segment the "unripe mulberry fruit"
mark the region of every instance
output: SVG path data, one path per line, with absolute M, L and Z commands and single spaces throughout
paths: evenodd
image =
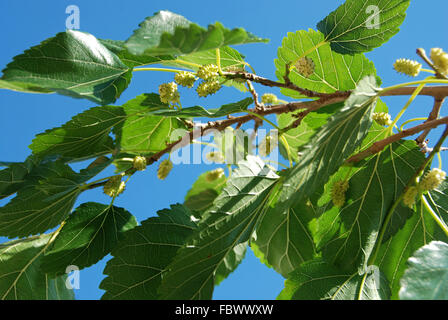
M 441 183 L 445 180 L 446 174 L 445 172 L 437 168 L 434 168 L 426 174 L 419 184 L 420 189 L 424 191 L 428 191 L 433 190 L 440 186 Z
M 122 177 L 121 175 L 118 175 L 111 177 L 106 183 L 103 188 L 103 192 L 107 195 L 111 197 L 115 197 L 119 195 L 124 192 L 126 184 L 122 181 Z
M 224 170 L 221 168 L 219 168 L 208 172 L 207 173 L 205 177 L 208 182 L 212 182 L 220 178 L 224 175 Z
M 392 122 L 390 114 L 383 112 L 379 112 L 381 113 L 375 113 L 372 115 L 372 119 L 380 125 L 383 126 L 388 126 L 392 124 Z
M 212 94 L 216 93 L 221 87 L 221 86 L 218 80 L 216 78 L 215 80 L 207 81 L 202 82 L 196 89 L 197 93 L 199 97 L 205 97 Z
M 412 209 L 415 203 L 416 199 L 416 197 L 419 191 L 417 187 L 413 186 L 411 188 L 410 186 L 403 196 L 403 200 L 402 200 L 404 205 Z
M 261 99 L 263 104 L 274 104 L 278 102 L 278 99 L 276 95 L 270 93 L 266 93 L 265 95 L 264 93 Z
M 416 77 L 420 72 L 422 67 L 422 65 L 416 61 L 402 58 L 403 59 L 399 59 L 393 64 L 394 68 L 397 72 L 405 74 L 412 77 Z
M 168 175 L 172 169 L 173 168 L 173 164 L 172 163 L 168 158 L 160 163 L 157 174 L 157 176 L 160 180 L 164 180 Z
M 343 181 L 339 180 L 339 181 L 334 182 L 331 192 L 331 196 L 333 204 L 337 207 L 341 207 L 344 205 L 346 198 L 345 196 L 347 189 L 348 191 L 349 183 L 348 181 Z
M 219 73 L 218 75 L 219 68 L 216 65 L 210 64 L 202 66 L 198 69 L 198 70 L 196 74 L 198 77 L 206 81 L 211 80 L 212 80 L 218 77 Z
M 206 154 L 206 159 L 211 162 L 220 163 L 224 163 L 225 160 L 223 155 L 221 152 L 217 151 L 213 151 Z
M 309 77 L 314 73 L 315 69 L 315 65 L 312 59 L 307 57 L 303 57 L 297 61 L 295 65 L 296 68 L 298 72 L 299 73 L 304 76 L 308 78 Z
M 266 136 L 259 145 L 258 148 L 258 152 L 261 157 L 265 157 L 269 155 L 278 145 L 278 139 L 275 137 L 268 135 L 270 136 Z
M 448 74 L 448 53 L 444 52 L 441 48 L 433 48 L 432 47 L 430 56 L 435 66 L 443 74 Z
M 143 171 L 145 170 L 147 165 L 146 158 L 142 156 L 135 156 L 133 162 L 133 168 L 139 171 Z
M 177 73 L 176 72 L 175 79 L 174 77 L 176 83 L 179 85 L 190 88 L 192 88 L 197 78 L 195 76 L 192 72 L 182 71 Z
M 169 83 L 165 83 L 160 85 L 159 87 L 159 91 L 160 99 L 162 103 L 178 103 L 180 100 L 180 94 L 179 94 L 177 85 L 174 81 Z

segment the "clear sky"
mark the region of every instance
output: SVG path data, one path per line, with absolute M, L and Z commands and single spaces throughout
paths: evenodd
M 81 30 L 91 33 L 99 38 L 126 40 L 145 18 L 160 10 L 171 10 L 203 26 L 220 20 L 227 28 L 242 27 L 256 35 L 272 40 L 267 44 L 250 44 L 236 47 L 260 75 L 275 79 L 275 67 L 273 62 L 276 57 L 277 49 L 288 32 L 311 28 L 315 29 L 318 22 L 344 1 L 340 0 L 326 0 L 304 1 L 297 0 L 257 1 L 226 0 L 221 2 L 200 0 L 182 1 L 166 0 L 162 1 L 112 0 L 105 1 L 77 0 L 1 0 L 0 5 L 0 28 L 2 32 L 2 48 L 0 52 L 0 66 L 1 70 L 16 55 L 65 29 L 66 11 L 67 5 L 77 5 L 80 9 Z M 35 135 L 49 128 L 60 126 L 76 114 L 94 106 L 92 102 L 56 95 L 34 95 L 0 90 L 0 161 L 23 161 L 30 153 L 28 146 Z M 428 51 L 433 47 L 441 47 L 448 50 L 448 21 L 446 17 L 448 2 L 444 0 L 433 0 L 421 1 L 413 0 L 400 33 L 383 46 L 366 55 L 376 64 L 378 74 L 383 80 L 383 87 L 409 80 L 395 73 L 392 68 L 393 61 L 402 57 L 416 59 L 415 48 L 422 47 Z M 128 186 L 126 193 L 118 198 L 114 204 L 127 208 L 140 222 L 172 204 L 183 201 L 185 194 L 201 172 L 209 170 L 212 166 L 200 165 L 176 166 L 165 181 L 158 180 L 155 174 L 156 166 L 152 166 L 145 172 L 134 176 Z M 214 299 L 274 299 L 283 287 L 283 278 L 260 263 L 249 250 L 246 258 L 237 270 L 215 289 Z M 115 104 L 121 104 L 142 93 L 156 92 L 160 83 L 173 80 L 171 75 L 141 72 L 134 75 L 131 85 Z M 103 295 L 98 286 L 104 276 L 102 271 L 109 256 L 98 264 L 81 272 L 81 288 L 75 292 L 77 299 L 98 299 Z M 227 88 L 210 98 L 199 100 L 192 95 L 183 100 L 183 105 L 201 105 L 214 107 L 241 100 L 249 95 Z M 430 98 L 419 98 L 407 115 L 408 118 L 425 115 L 430 111 L 432 104 Z M 107 203 L 108 199 L 98 189 L 84 194 L 77 200 L 77 205 L 87 201 Z M 403 98 L 387 98 L 386 102 L 393 116 L 404 104 Z M 265 88 L 256 87 L 263 93 Z M 0 205 L 6 204 L 4 199 Z

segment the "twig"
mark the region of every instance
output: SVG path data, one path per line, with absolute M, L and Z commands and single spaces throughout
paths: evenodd
M 367 149 L 349 158 L 346 162 L 350 163 L 352 162 L 356 162 L 360 161 L 369 156 L 377 153 L 381 151 L 388 145 L 401 139 L 405 137 L 410 136 L 427 129 L 434 128 L 442 124 L 448 124 L 448 117 L 444 117 L 439 119 L 430 121 L 408 129 L 402 131 L 396 134 L 381 140 L 374 143 Z
M 324 99 L 333 97 L 338 96 L 345 96 L 351 92 L 347 91 L 340 91 L 333 93 L 321 93 L 306 89 L 301 88 L 289 81 L 283 83 L 270 80 L 251 73 L 249 73 L 242 71 L 236 71 L 234 72 L 224 72 L 223 75 L 228 78 L 233 79 L 243 79 L 248 80 L 270 87 L 275 87 L 291 89 L 311 98 L 319 98 Z
M 437 119 L 439 116 L 441 107 L 445 99 L 446 98 L 435 98 L 434 100 L 434 104 L 431 112 L 428 118 L 425 122 L 431 121 Z M 420 147 L 424 142 L 431 129 L 427 129 L 422 132 L 422 134 L 415 140 Z

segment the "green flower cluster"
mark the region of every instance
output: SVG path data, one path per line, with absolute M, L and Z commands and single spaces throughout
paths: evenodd
M 448 53 L 444 52 L 443 49 L 439 48 L 432 48 L 431 51 L 430 57 L 433 62 L 435 66 L 442 74 L 447 75 L 448 75 Z
M 392 124 L 392 122 L 390 114 L 383 112 L 379 112 L 381 113 L 373 113 L 372 118 L 372 119 L 380 125 L 383 126 L 388 126 Z
M 171 82 L 169 83 L 165 83 L 160 85 L 159 87 L 159 91 L 160 99 L 162 103 L 170 104 L 171 103 L 175 104 L 180 102 L 180 95 L 178 91 L 178 87 L 176 83 L 175 82 Z
M 420 192 L 421 193 L 433 190 L 439 187 L 441 183 L 445 180 L 446 174 L 444 171 L 437 168 L 433 168 L 428 172 L 425 175 L 416 186 L 409 187 L 405 193 L 403 197 L 403 204 L 411 208 L 415 205 L 416 197 Z
M 331 197 L 333 204 L 337 207 L 342 207 L 344 204 L 346 199 L 345 194 L 349 187 L 349 182 L 340 180 L 335 182 L 334 181 L 331 192 Z
M 416 61 L 402 58 L 403 59 L 398 59 L 394 64 L 394 68 L 397 72 L 405 74 L 412 77 L 416 77 L 420 72 L 422 67 L 422 65 Z
M 157 174 L 157 176 L 160 180 L 164 180 L 168 175 L 172 169 L 173 168 L 173 164 L 168 158 L 160 163 Z
M 224 175 L 224 170 L 221 168 L 219 168 L 208 172 L 205 177 L 208 182 L 212 182 L 215 181 L 220 178 Z
M 125 182 L 122 181 L 122 177 L 121 175 L 117 175 L 112 177 L 106 182 L 106 183 L 103 188 L 103 192 L 107 195 L 111 197 L 116 197 L 122 193 L 124 192 L 126 186 Z
M 145 170 L 147 165 L 146 158 L 142 156 L 135 156 L 133 162 L 133 168 L 139 171 L 143 171 Z
M 264 93 L 261 99 L 263 104 L 274 104 L 278 102 L 278 99 L 276 95 L 271 93 Z

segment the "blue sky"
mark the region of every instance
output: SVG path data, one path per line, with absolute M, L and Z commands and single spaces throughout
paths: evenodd
M 68 1 L 2 0 L 0 4 L 0 27 L 2 31 L 2 49 L 0 53 L 0 68 L 4 67 L 16 55 L 65 29 L 66 7 L 73 4 L 80 8 L 81 30 L 91 33 L 99 38 L 126 40 L 143 19 L 160 10 L 171 10 L 203 26 L 220 20 L 227 28 L 242 27 L 256 35 L 272 40 L 267 44 L 254 44 L 234 47 L 246 56 L 246 60 L 254 67 L 258 74 L 275 79 L 275 67 L 273 62 L 276 57 L 277 49 L 288 32 L 315 27 L 318 22 L 344 1 L 338 0 L 300 1 L 296 0 L 278 1 L 252 1 L 230 0 L 220 2 L 199 0 L 189 1 L 153 1 L 119 0 L 100 1 L 74 0 Z M 76 114 L 94 106 L 92 102 L 55 95 L 33 95 L 0 90 L 0 161 L 22 161 L 30 154 L 28 147 L 35 135 L 49 128 L 60 126 Z M 422 47 L 428 50 L 433 47 L 448 48 L 448 21 L 446 17 L 448 2 L 442 0 L 420 1 L 413 0 L 400 33 L 383 46 L 366 55 L 377 66 L 377 73 L 383 80 L 383 87 L 409 80 L 395 73 L 392 68 L 393 61 L 402 57 L 416 59 L 415 48 Z M 128 186 L 126 193 L 118 198 L 115 204 L 126 208 L 141 221 L 174 203 L 183 201 L 185 194 L 202 171 L 209 170 L 213 166 L 200 165 L 176 166 L 165 181 L 156 180 L 156 166 L 152 166 L 145 172 L 134 176 Z M 246 258 L 238 269 L 215 289 L 214 299 L 274 299 L 283 287 L 283 278 L 260 263 L 249 250 Z M 159 84 L 172 79 L 172 75 L 141 72 L 134 75 L 131 85 L 115 104 L 121 104 L 144 92 L 156 92 Z M 81 271 L 81 289 L 76 291 L 77 299 L 99 299 L 103 292 L 97 288 L 103 277 L 102 272 L 108 257 L 95 266 Z M 200 104 L 213 107 L 243 99 L 248 95 L 226 87 L 220 93 L 201 101 L 188 94 L 182 105 L 193 105 Z M 412 106 L 405 118 L 411 118 L 428 114 L 432 106 L 430 98 L 419 98 Z M 77 205 L 87 201 L 108 202 L 107 198 L 98 190 L 83 194 L 78 200 Z M 406 102 L 400 97 L 386 99 L 391 115 L 396 114 Z M 265 88 L 257 87 L 263 94 Z

